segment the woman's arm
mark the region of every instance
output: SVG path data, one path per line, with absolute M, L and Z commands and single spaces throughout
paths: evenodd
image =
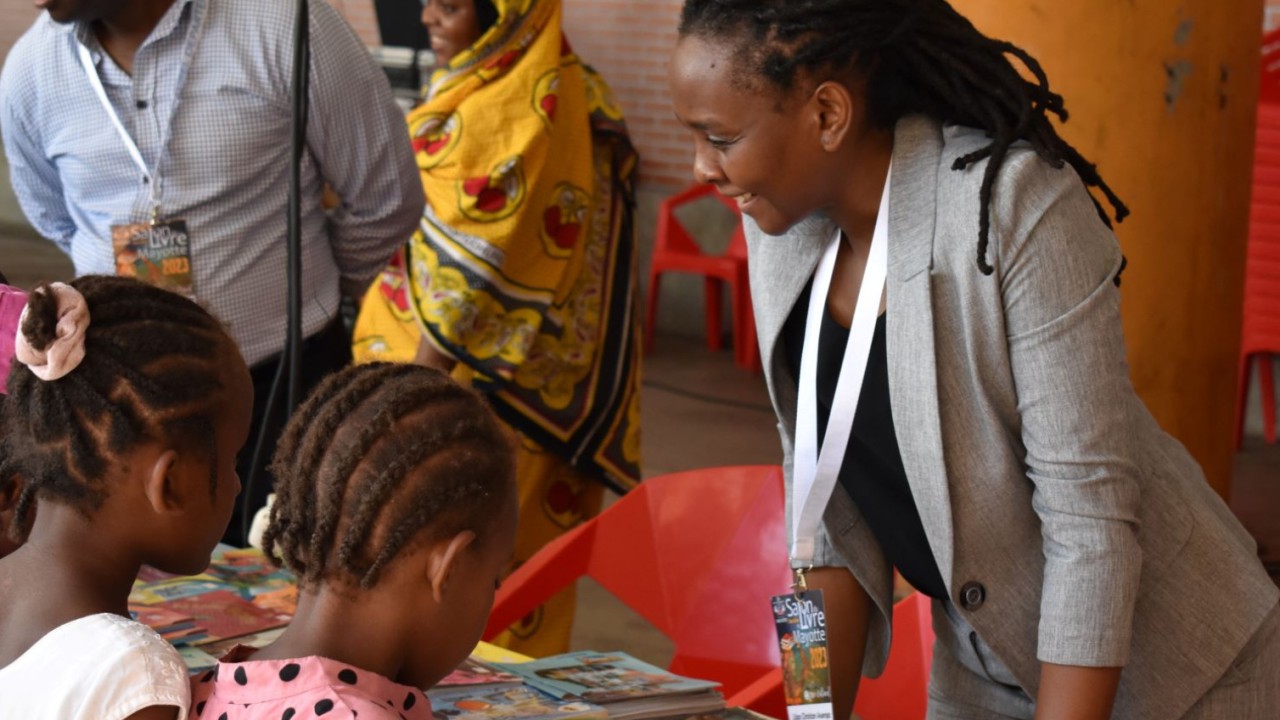
M 1140 491 L 1134 428 L 1136 400 L 1129 379 L 1119 312 L 1119 291 L 1115 279 L 1123 261 L 1114 236 L 1101 223 L 1086 190 L 1071 170 L 1054 170 L 1038 160 L 1028 160 L 1006 179 L 1012 209 L 1007 212 L 1017 232 L 1001 240 L 1000 271 L 1011 369 L 1016 390 L 1027 476 L 1033 484 L 1032 509 L 1040 517 L 1045 563 L 1040 607 L 1037 655 L 1042 664 L 1036 718 L 1109 718 L 1122 666 L 1127 662 L 1142 559 L 1138 538 Z
M 1037 697 L 1035 720 L 1109 720 L 1122 669 L 1118 667 L 1102 668 L 1057 665 L 1043 662 L 1039 690 Z
M 847 720 L 851 715 L 861 675 L 872 604 L 869 596 L 847 568 L 815 568 L 806 574 L 809 590 L 823 590 L 832 687 L 834 716 L 838 720 Z

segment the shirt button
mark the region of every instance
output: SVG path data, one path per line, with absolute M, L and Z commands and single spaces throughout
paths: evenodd
M 137 100 L 136 105 L 137 109 L 142 110 L 147 109 L 148 105 L 147 101 L 143 100 Z
M 962 586 L 960 593 L 960 601 L 963 608 L 970 611 L 974 611 L 980 608 L 985 602 L 985 588 L 981 583 L 970 581 Z

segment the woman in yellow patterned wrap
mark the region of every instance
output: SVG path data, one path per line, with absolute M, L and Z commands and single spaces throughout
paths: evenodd
M 563 34 L 560 0 L 427 0 L 422 13 L 440 66 L 424 89 L 424 101 L 407 119 L 428 202 L 419 228 L 366 293 L 355 329 L 355 360 L 414 362 L 451 369 L 455 377 L 485 393 L 519 439 L 520 513 L 515 562 L 523 562 L 550 540 L 599 511 L 605 486 L 623 493 L 639 480 L 639 354 L 636 316 L 633 226 L 635 156 L 621 115 L 606 84 L 574 54 Z M 553 599 L 499 637 L 499 643 L 536 657 L 566 650 L 575 606 L 571 590 Z

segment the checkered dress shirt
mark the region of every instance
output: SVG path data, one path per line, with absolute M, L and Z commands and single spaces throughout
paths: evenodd
M 96 97 L 78 57 L 78 43 L 88 47 L 112 105 L 159 183 L 161 216 L 186 220 L 190 234 L 194 291 L 197 298 L 225 322 L 251 365 L 281 351 L 285 336 L 285 246 L 290 134 L 290 92 L 295 4 L 289 0 L 177 0 L 137 52 L 131 77 L 103 52 L 90 28 L 79 24 L 59 25 L 43 14 L 12 49 L 0 77 L 0 124 L 15 191 L 32 225 L 71 256 L 78 274 L 115 272 L 110 226 L 149 219 L 151 190 Z M 304 336 L 314 334 L 337 314 L 340 280 L 355 288 L 369 281 L 418 222 L 425 201 L 405 125 L 383 73 L 347 24 L 326 1 L 312 0 L 309 13 L 312 44 L 308 146 L 302 169 Z M 322 185 L 327 182 L 344 202 L 328 214 L 321 207 Z M 177 87 L 187 41 L 196 42 L 184 86 Z M 166 127 L 177 100 L 171 131 Z

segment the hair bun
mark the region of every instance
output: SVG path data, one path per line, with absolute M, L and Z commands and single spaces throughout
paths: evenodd
M 57 338 L 58 304 L 56 294 L 51 284 L 44 284 L 28 295 L 26 308 L 19 322 L 19 332 L 36 352 L 44 352 Z
M 14 344 L 15 359 L 27 367 L 41 380 L 50 381 L 63 377 L 73 370 L 83 361 L 85 353 L 85 337 L 90 321 L 88 307 L 83 295 L 72 286 L 62 283 L 53 283 L 40 286 L 29 296 L 21 317 Z

